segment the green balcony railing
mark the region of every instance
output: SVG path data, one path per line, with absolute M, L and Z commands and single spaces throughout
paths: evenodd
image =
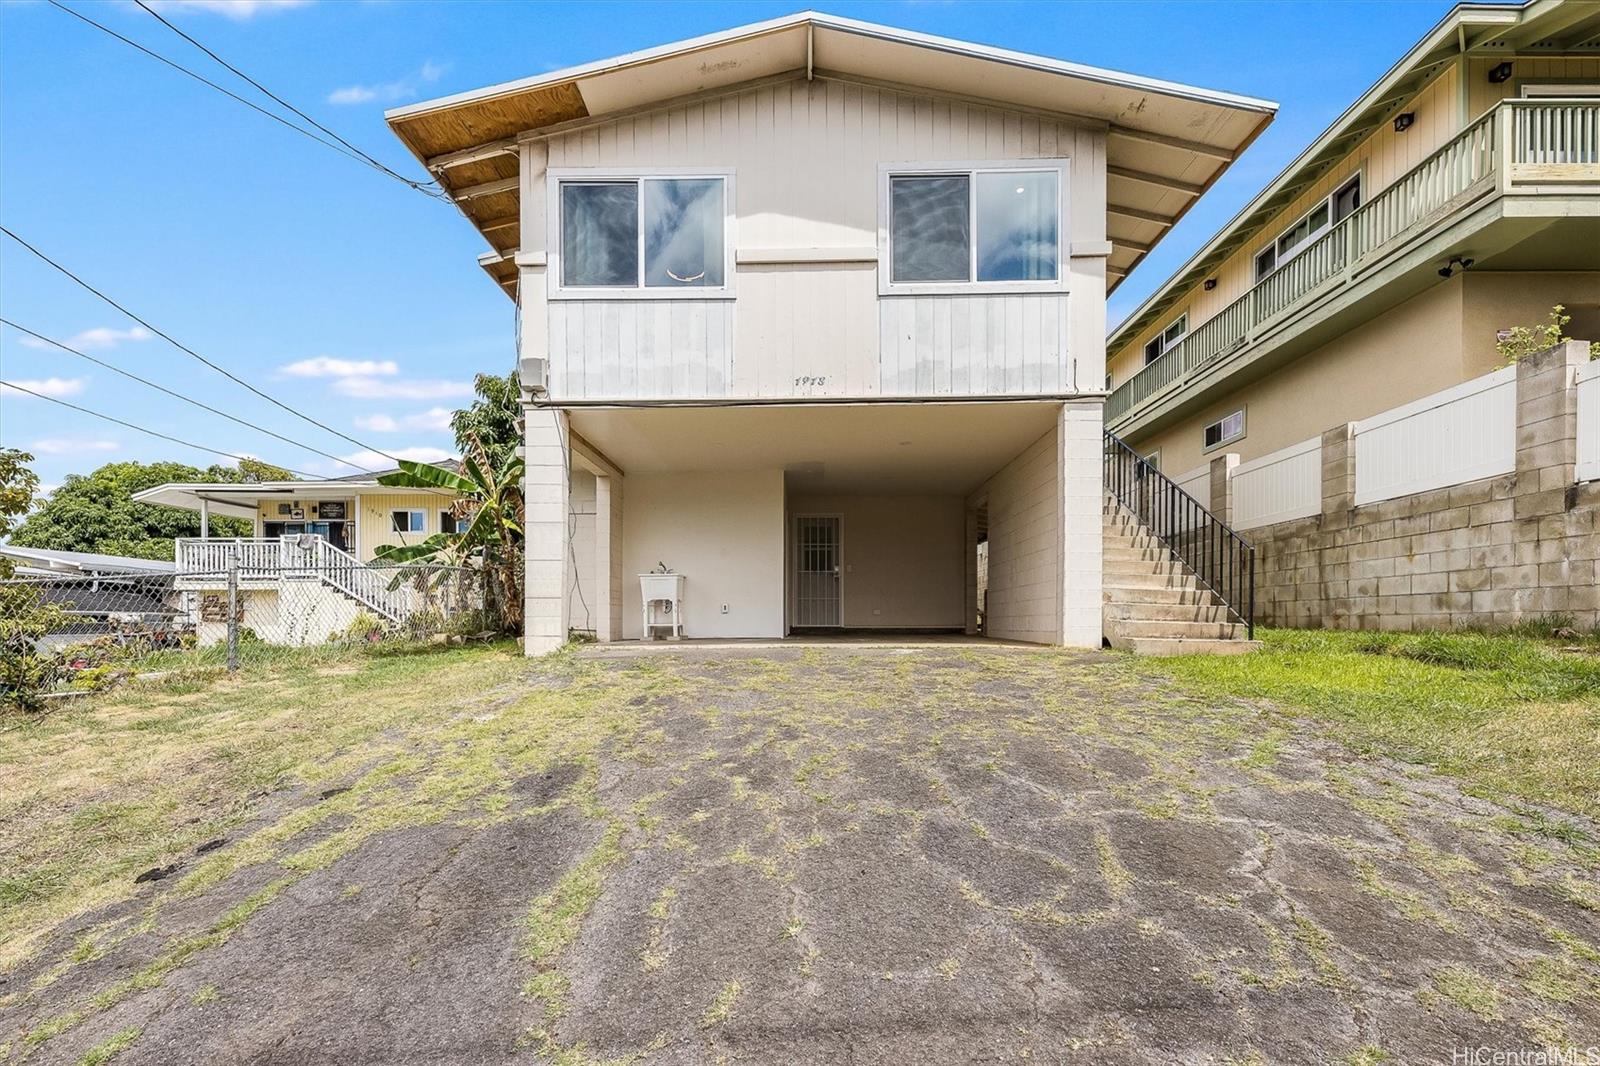
M 1351 281 L 1357 269 L 1490 190 L 1511 191 L 1518 185 L 1563 181 L 1600 183 L 1600 100 L 1506 100 L 1492 108 L 1462 132 L 1304 248 L 1238 299 L 1197 327 L 1112 392 L 1104 405 L 1106 421 L 1113 422 L 1215 363 L 1249 346 L 1258 336 L 1285 323 L 1324 293 Z

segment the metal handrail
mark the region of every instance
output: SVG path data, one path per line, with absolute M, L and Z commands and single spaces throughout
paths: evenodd
M 1254 638 L 1255 586 L 1255 549 L 1245 538 L 1217 517 L 1115 434 L 1103 430 L 1103 481 L 1107 492 L 1194 574 L 1198 583 L 1223 603 L 1232 617 L 1246 626 L 1250 637 Z
M 1600 159 L 1600 101 L 1566 100 L 1506 100 L 1498 103 L 1390 184 L 1366 196 L 1366 202 L 1298 253 L 1288 264 L 1266 277 L 1112 391 L 1105 404 L 1105 419 L 1114 420 L 1254 340 L 1256 329 L 1290 315 L 1343 274 L 1353 272 L 1441 214 L 1475 198 L 1492 185 L 1502 163 L 1592 163 Z

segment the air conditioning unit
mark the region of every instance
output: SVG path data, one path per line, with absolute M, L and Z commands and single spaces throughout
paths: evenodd
M 548 391 L 547 373 L 548 369 L 548 360 L 541 357 L 523 357 L 520 361 L 520 377 L 521 387 L 525 390 L 541 393 Z

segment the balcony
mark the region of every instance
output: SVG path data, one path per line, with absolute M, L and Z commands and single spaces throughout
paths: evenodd
M 1470 208 L 1509 194 L 1600 194 L 1600 100 L 1503 100 L 1421 163 L 1380 192 L 1233 303 L 1191 331 L 1183 339 L 1112 392 L 1105 405 L 1105 421 L 1118 431 L 1204 372 L 1208 374 L 1272 337 L 1286 336 L 1312 309 L 1323 307 L 1333 295 L 1374 277 L 1377 268 Z

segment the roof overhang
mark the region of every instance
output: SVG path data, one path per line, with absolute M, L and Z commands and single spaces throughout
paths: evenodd
M 385 117 L 398 137 L 430 171 L 494 249 L 479 264 L 511 294 L 516 282 L 515 254 L 520 244 L 518 153 L 519 141 L 784 76 L 850 80 L 942 95 L 1097 124 L 1108 130 L 1109 288 L 1120 282 L 1272 119 L 1277 107 L 1271 102 L 811 12 L 801 13 L 534 77 L 390 110 Z
M 169 483 L 143 490 L 131 496 L 135 502 L 167 506 L 199 512 L 205 502 L 213 515 L 253 519 L 262 503 L 273 501 L 343 499 L 378 490 L 393 492 L 374 481 L 333 481 L 316 481 L 221 483 Z
M 1600 53 L 1600 0 L 1528 0 L 1522 3 L 1459 3 L 1228 223 L 1113 330 L 1108 340 L 1108 354 L 1150 325 L 1274 219 L 1287 205 L 1373 132 L 1404 110 L 1406 103 L 1460 56 L 1506 54 L 1530 50 L 1541 54 Z

